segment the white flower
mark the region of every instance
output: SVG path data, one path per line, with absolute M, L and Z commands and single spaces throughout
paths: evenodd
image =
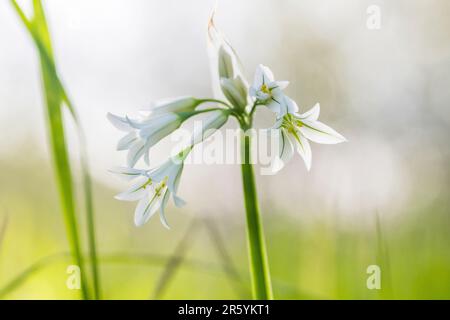
M 107 117 L 116 128 L 127 133 L 118 143 L 117 150 L 128 150 L 127 161 L 127 165 L 132 168 L 142 156 L 148 165 L 149 161 L 148 155 L 150 148 L 180 127 L 182 123 L 188 116 L 188 115 L 176 113 L 165 113 L 160 115 L 147 117 L 141 120 L 133 120 L 126 117 L 121 117 L 108 113 Z
M 155 213 L 160 208 L 160 220 L 165 227 L 169 228 L 165 215 L 165 208 L 171 195 L 176 206 L 181 207 L 185 202 L 177 196 L 177 192 L 183 167 L 183 162 L 194 146 L 194 145 L 203 141 L 225 124 L 229 116 L 229 112 L 217 110 L 218 111 L 212 111 L 210 116 L 203 122 L 199 131 L 194 131 L 189 146 L 185 148 L 180 152 L 160 166 L 151 170 L 144 170 L 126 167 L 121 167 L 110 170 L 126 179 L 134 181 L 133 185 L 126 191 L 116 195 L 115 199 L 126 201 L 139 201 L 135 211 L 135 224 L 138 226 L 145 224 Z
M 152 170 L 138 170 L 131 168 L 121 168 L 114 172 L 124 176 L 128 179 L 132 176 L 133 184 L 129 189 L 115 196 L 116 199 L 124 201 L 139 201 L 135 210 L 135 216 L 134 221 L 137 226 L 141 226 L 147 222 L 156 212 L 159 208 L 161 223 L 167 228 L 169 228 L 165 215 L 165 209 L 171 194 L 176 206 L 182 206 L 185 202 L 177 196 L 177 192 L 183 167 L 184 154 L 180 153 L 177 157 L 171 158 L 159 167 Z
M 312 157 L 310 144 L 308 140 L 318 143 L 325 144 L 335 144 L 347 141 L 344 137 L 328 126 L 318 121 L 320 110 L 320 105 L 316 104 L 312 109 L 302 114 L 295 113 L 293 114 L 288 113 L 283 118 L 279 119 L 273 128 L 269 132 L 278 134 L 279 139 L 277 155 L 272 164 L 272 171 L 276 172 L 282 169 L 285 164 L 291 159 L 295 149 L 304 160 L 307 170 L 310 170 Z M 287 98 L 288 104 L 296 104 L 291 99 Z
M 274 76 L 271 70 L 267 67 L 263 65 L 259 65 L 256 70 L 254 81 L 249 91 L 251 96 L 255 98 L 257 103 L 261 104 L 266 105 L 269 109 L 278 114 L 278 117 L 282 117 L 289 112 L 288 107 L 286 103 L 284 94 L 282 91 L 288 86 L 289 82 L 287 81 L 275 81 Z

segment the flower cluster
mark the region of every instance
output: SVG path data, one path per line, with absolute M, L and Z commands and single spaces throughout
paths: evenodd
M 157 102 L 148 115 L 138 118 L 108 114 L 108 118 L 115 127 L 126 134 L 117 143 L 117 150 L 127 151 L 127 166 L 118 168 L 112 171 L 133 182 L 132 186 L 126 191 L 116 196 L 117 199 L 127 201 L 139 201 L 135 211 L 135 224 L 139 226 L 145 224 L 159 209 L 162 225 L 169 227 L 165 215 L 165 209 L 171 194 L 175 205 L 180 206 L 185 203 L 177 194 L 184 161 L 193 147 L 208 137 L 212 131 L 221 128 L 231 115 L 237 119 L 242 129 L 251 129 L 254 112 L 257 106 L 265 106 L 276 114 L 276 124 L 266 131 L 278 138 L 277 153 L 272 162 L 272 171 L 277 172 L 291 159 L 295 149 L 304 160 L 308 171 L 311 166 L 311 150 L 309 141 L 327 144 L 333 144 L 345 141 L 345 138 L 329 127 L 318 121 L 320 106 L 316 105 L 310 110 L 301 114 L 296 103 L 283 92 L 289 83 L 285 81 L 275 81 L 274 76 L 269 67 L 258 65 L 252 86 L 247 84 L 235 52 L 211 22 L 208 32 L 214 68 L 217 79 L 219 97 L 208 99 L 200 99 L 192 97 L 184 97 Z M 204 122 L 201 131 L 193 133 L 189 146 L 157 168 L 148 169 L 135 169 L 136 165 L 141 158 L 149 166 L 149 152 L 159 141 L 175 132 L 186 120 L 206 112 L 209 116 Z
M 288 86 L 289 82 L 285 81 L 275 81 L 273 74 L 269 68 L 260 64 L 256 71 L 253 84 L 250 89 L 250 94 L 254 99 L 255 105 L 264 105 L 276 114 L 276 124 L 267 132 L 270 134 L 279 138 L 277 145 L 278 152 L 272 163 L 272 172 L 278 172 L 292 158 L 295 149 L 304 161 L 308 171 L 311 167 L 311 148 L 308 140 L 318 143 L 325 144 L 335 144 L 346 141 L 344 137 L 328 126 L 318 121 L 320 110 L 320 105 L 316 104 L 313 108 L 303 114 L 299 114 L 299 108 L 295 101 L 284 94 L 283 90 Z
M 189 97 L 158 103 L 148 116 L 138 119 L 131 119 L 127 116 L 121 117 L 110 113 L 106 116 L 116 128 L 127 133 L 120 139 L 117 145 L 117 150 L 128 150 L 127 166 L 113 169 L 112 171 L 127 180 L 133 181 L 132 186 L 126 191 L 117 195 L 116 199 L 126 201 L 139 201 L 135 211 L 135 225 L 140 226 L 147 222 L 159 209 L 161 223 L 169 229 L 165 214 L 165 208 L 171 195 L 176 206 L 181 206 L 185 203 L 177 194 L 184 161 L 194 145 L 201 142 L 208 137 L 211 133 L 224 125 L 228 119 L 230 111 L 223 108 L 212 108 L 200 110 L 196 110 L 199 105 L 210 101 L 194 99 Z M 190 145 L 176 155 L 170 158 L 160 166 L 147 170 L 133 168 L 142 157 L 146 164 L 150 165 L 149 156 L 150 149 L 160 141 L 180 127 L 183 122 L 192 117 L 202 113 L 209 113 L 208 118 L 202 122 L 201 131 L 193 133 Z

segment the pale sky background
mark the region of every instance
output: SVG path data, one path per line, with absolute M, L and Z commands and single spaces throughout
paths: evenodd
M 359 1 L 355 0 L 335 1 L 245 1 L 219 1 L 216 23 L 235 47 L 245 66 L 248 79 L 252 79 L 255 67 L 260 63 L 270 66 L 277 78 L 292 82 L 287 91 L 304 111 L 319 101 L 322 107 L 321 119 L 348 138 L 349 142 L 337 146 L 313 145 L 313 165 L 308 174 L 298 155 L 278 176 L 258 177 L 262 202 L 288 209 L 296 202 L 309 211 L 333 210 L 353 216 L 380 210 L 384 214 L 406 207 L 412 199 L 427 202 L 448 193 L 450 100 L 450 1 Z M 115 143 L 121 135 L 105 119 L 106 112 L 123 114 L 137 111 L 156 99 L 186 95 L 204 97 L 212 95 L 206 45 L 206 24 L 215 1 L 81 0 L 44 0 L 60 74 L 77 108 L 86 131 L 94 178 L 119 190 L 127 186 L 108 173 L 106 169 L 123 164 L 126 155 L 115 151 Z M 0 110 L 0 157 L 17 161 L 28 155 L 47 159 L 47 142 L 36 51 L 31 40 L 7 1 L 0 1 Z M 198 166 L 187 166 L 182 178 L 180 193 L 195 211 L 232 213 L 241 202 L 240 170 L 238 166 Z M 368 30 L 366 8 L 374 4 L 381 7 L 381 30 Z M 163 161 L 168 151 L 163 146 L 152 153 L 155 158 Z M 257 115 L 260 126 L 270 124 L 269 114 L 263 113 Z

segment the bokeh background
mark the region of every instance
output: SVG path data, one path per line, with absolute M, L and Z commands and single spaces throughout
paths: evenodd
M 258 63 L 270 66 L 277 78 L 291 80 L 287 93 L 305 110 L 320 101 L 322 109 L 321 119 L 344 135 L 350 142 L 335 146 L 313 145 L 313 167 L 308 174 L 299 156 L 276 176 L 257 176 L 257 180 L 276 298 L 307 299 L 450 298 L 449 134 L 450 130 L 450 3 L 445 0 L 408 0 L 386 1 L 368 0 L 246 1 L 219 1 L 216 24 L 225 33 L 241 57 L 250 80 Z M 168 232 L 155 218 L 139 229 L 133 225 L 134 204 L 116 201 L 112 196 L 127 186 L 106 170 L 123 163 L 126 155 L 115 151 L 115 143 L 121 134 L 106 121 L 105 113 L 135 113 L 156 99 L 183 95 L 212 96 L 206 41 L 206 26 L 214 1 L 44 0 L 59 71 L 80 115 L 86 131 L 90 161 L 95 182 L 95 200 L 104 298 L 131 299 L 226 299 L 250 297 L 240 169 L 238 165 L 187 165 L 181 181 L 180 194 L 189 203 L 183 208 L 168 207 L 168 218 L 173 228 Z M 1 299 L 79 298 L 79 292 L 66 289 L 67 243 L 48 146 L 38 61 L 35 47 L 7 0 L 0 4 L 0 286 L 14 285 Z M 382 290 L 368 290 L 366 268 L 376 263 L 382 270 Z M 377 4 L 381 10 L 381 30 L 369 30 L 366 25 L 368 6 Z M 164 141 L 151 153 L 156 162 L 165 160 L 170 143 Z M 257 126 L 266 127 L 273 121 L 271 114 L 263 111 L 257 113 Z M 73 127 L 68 126 L 72 157 L 76 160 L 78 147 Z

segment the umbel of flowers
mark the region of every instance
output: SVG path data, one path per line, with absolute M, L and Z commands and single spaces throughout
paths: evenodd
M 277 151 L 271 166 L 272 172 L 278 172 L 297 153 L 302 157 L 308 170 L 311 168 L 311 141 L 323 144 L 335 144 L 346 141 L 344 137 L 328 126 L 319 121 L 320 107 L 318 103 L 308 111 L 301 113 L 296 103 L 285 92 L 289 82 L 276 80 L 271 70 L 263 65 L 257 66 L 252 85 L 248 85 L 240 66 L 240 62 L 234 50 L 216 28 L 211 17 L 208 27 L 208 40 L 213 76 L 213 87 L 217 89 L 213 98 L 183 97 L 158 101 L 146 116 L 134 117 L 108 114 L 108 118 L 117 129 L 124 132 L 124 136 L 118 141 L 117 150 L 127 152 L 126 166 L 115 168 L 113 172 L 132 182 L 129 188 L 115 197 L 119 200 L 130 201 L 138 201 L 135 211 L 134 220 L 137 226 L 143 225 L 158 212 L 162 224 L 169 229 L 165 213 L 165 208 L 171 196 L 176 206 L 181 206 L 185 203 L 178 195 L 178 188 L 182 174 L 184 161 L 192 149 L 211 135 L 212 130 L 219 130 L 231 117 L 235 117 L 244 131 L 252 128 L 256 107 L 266 107 L 275 114 L 275 124 L 266 132 L 278 136 Z M 252 166 L 249 161 L 242 164 L 242 170 L 251 274 L 254 298 L 263 299 L 272 299 L 272 293 L 262 225 L 259 212 Z M 187 120 L 198 116 L 207 113 L 200 132 L 193 133 L 190 145 L 158 167 L 149 167 L 149 151 L 160 141 L 174 132 Z M 249 159 L 250 147 L 249 135 L 242 138 L 244 159 Z M 147 168 L 138 169 L 134 167 L 142 157 Z

